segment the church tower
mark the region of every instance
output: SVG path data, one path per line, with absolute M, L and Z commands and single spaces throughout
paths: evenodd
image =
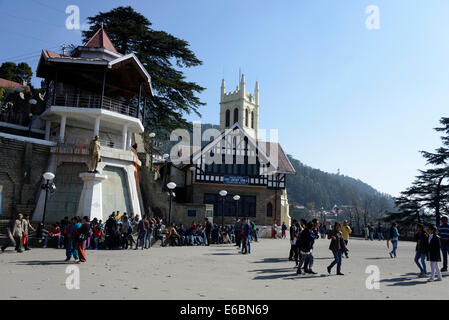
M 238 122 L 241 127 L 254 139 L 258 139 L 259 103 L 259 86 L 257 81 L 255 87 L 254 94 L 246 91 L 246 86 L 245 77 L 243 74 L 241 77 L 239 86 L 237 86 L 235 91 L 227 92 L 226 93 L 225 80 L 222 80 L 220 102 L 220 128 L 222 131 L 231 127 L 234 123 Z

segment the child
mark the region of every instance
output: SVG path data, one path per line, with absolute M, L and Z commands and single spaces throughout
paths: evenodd
M 441 248 L 440 239 L 436 232 L 436 227 L 432 225 L 428 229 L 428 235 L 429 233 L 428 242 L 429 246 L 428 249 L 428 260 L 430 261 L 431 269 L 431 277 L 427 280 L 430 282 L 435 280 L 435 271 L 439 277 L 435 281 L 442 281 L 442 277 L 440 269 L 437 263 L 441 261 L 441 256 L 440 252 Z

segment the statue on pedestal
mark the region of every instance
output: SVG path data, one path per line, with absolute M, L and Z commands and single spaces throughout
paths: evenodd
M 90 165 L 91 171 L 89 172 L 93 172 L 98 173 L 97 168 L 99 162 L 101 162 L 100 151 L 100 144 L 99 137 L 95 136 L 93 140 L 91 140 L 89 147 L 89 155 L 90 161 L 91 167 Z

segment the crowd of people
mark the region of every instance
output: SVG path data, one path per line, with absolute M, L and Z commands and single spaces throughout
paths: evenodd
M 73 259 L 78 263 L 86 263 L 86 250 L 106 249 L 111 250 L 141 249 L 142 250 L 151 248 L 153 241 L 161 240 L 161 246 L 188 246 L 218 244 L 236 244 L 244 255 L 251 252 L 251 240 L 258 240 L 258 230 L 253 222 L 245 218 L 241 219 L 236 218 L 234 225 L 221 226 L 211 223 L 207 217 L 203 223 L 193 221 L 189 226 L 172 223 L 166 227 L 162 218 L 145 215 L 142 219 L 137 215 L 130 215 L 116 211 L 111 214 L 105 222 L 96 218 L 90 221 L 88 217 L 66 217 L 59 222 L 52 224 L 48 230 L 44 230 L 43 248 L 47 248 L 50 239 L 58 249 L 66 249 L 66 261 Z M 22 248 L 29 250 L 28 241 L 29 231 L 35 231 L 29 221 L 29 216 L 20 214 L 15 221 L 13 231 L 9 233 L 10 243 L 1 248 L 2 252 L 9 246 L 15 246 L 16 252 L 23 252 Z
M 325 230 L 315 218 L 309 222 L 303 219 L 299 221 L 294 219 L 290 228 L 290 245 L 289 261 L 295 261 L 295 267 L 299 276 L 304 273 L 313 274 L 317 274 L 312 270 L 313 262 L 313 247 L 316 239 L 322 238 L 326 238 L 330 240 L 329 249 L 332 252 L 334 260 L 326 267 L 330 275 L 333 267 L 336 266 L 336 275 L 344 275 L 341 270 L 343 256 L 349 259 L 349 253 L 348 244 L 350 235 L 352 231 L 346 220 L 341 224 L 337 221 L 329 230 Z M 417 277 L 427 277 L 426 260 L 430 262 L 431 272 L 430 277 L 427 281 L 442 281 L 442 272 L 448 272 L 449 234 L 448 216 L 443 216 L 439 227 L 431 225 L 426 228 L 421 224 L 417 224 L 414 238 L 416 242 L 416 252 L 414 260 L 420 271 Z M 390 258 L 396 258 L 399 238 L 398 224 L 393 222 L 388 232 L 387 241 L 387 247 L 390 248 L 390 242 L 393 248 L 389 252 Z M 377 230 L 379 240 L 383 240 L 383 227 L 379 222 Z M 367 228 L 366 232 L 369 235 L 365 238 L 373 240 L 374 232 L 374 228 Z M 438 263 L 443 261 L 443 265 L 440 270 Z
M 313 247 L 316 239 L 323 238 L 325 233 L 330 241 L 329 249 L 333 252 L 334 260 L 327 267 L 328 274 L 331 274 L 332 269 L 336 264 L 336 275 L 345 275 L 341 272 L 342 256 L 344 255 L 349 258 L 347 245 L 349 240 L 349 235 L 353 232 L 345 219 L 343 225 L 337 222 L 336 222 L 331 230 L 327 231 L 321 227 L 317 219 L 307 222 L 304 218 L 299 221 L 294 219 L 290 228 L 290 245 L 289 261 L 295 261 L 298 275 L 304 274 L 317 274 L 312 268 L 314 260 L 313 253 Z

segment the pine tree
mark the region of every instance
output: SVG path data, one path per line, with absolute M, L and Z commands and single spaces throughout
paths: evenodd
M 84 41 L 90 39 L 102 24 L 115 47 L 122 54 L 134 53 L 143 65 L 152 78 L 152 84 L 155 95 L 153 99 L 147 99 L 146 104 L 144 126 L 153 131 L 158 130 L 168 132 L 178 127 L 190 128 L 184 117 L 188 114 L 194 113 L 200 116 L 199 107 L 205 104 L 195 95 L 202 92 L 204 88 L 194 82 L 187 81 L 181 69 L 198 66 L 203 64 L 189 48 L 189 43 L 166 32 L 152 29 L 150 21 L 131 7 L 124 7 L 120 6 L 107 12 L 101 12 L 94 16 L 88 18 L 90 29 L 82 32 Z
M 448 183 L 449 171 L 449 118 L 441 118 L 440 123 L 443 125 L 434 129 L 438 132 L 443 132 L 444 134 L 441 139 L 444 145 L 433 152 L 421 151 L 421 153 L 426 160 L 426 165 L 431 167 L 425 170 L 419 170 L 419 174 L 416 178 L 411 187 L 400 194 L 402 195 L 394 200 L 401 211 L 399 215 L 402 221 L 410 223 L 421 220 L 418 212 L 422 209 L 427 209 L 433 213 L 436 225 L 439 226 L 440 222 L 441 213 L 447 210 L 449 195 L 449 187 Z M 389 220 L 395 215 L 390 214 Z M 425 220 L 426 216 L 421 217 Z

